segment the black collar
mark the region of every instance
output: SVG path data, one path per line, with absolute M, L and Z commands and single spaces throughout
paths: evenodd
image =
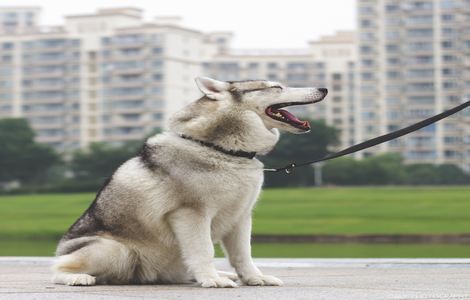
M 202 145 L 213 149 L 223 153 L 229 155 L 237 157 L 243 157 L 245 158 L 252 159 L 256 156 L 256 152 L 248 152 L 240 150 L 229 150 L 225 149 L 222 147 L 209 142 L 204 141 L 192 138 L 192 137 L 184 135 L 185 134 L 180 134 L 180 137 L 188 140 L 196 142 Z

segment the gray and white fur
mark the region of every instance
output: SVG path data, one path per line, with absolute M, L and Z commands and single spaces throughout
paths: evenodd
M 70 228 L 59 242 L 56 253 L 57 259 L 53 267 L 53 283 L 70 285 L 184 283 L 195 281 L 203 287 L 236 287 L 235 279 L 246 285 L 282 285 L 281 279 L 262 274 L 252 261 L 250 241 L 252 212 L 263 184 L 263 166 L 260 161 L 226 154 L 192 140 L 182 138 L 181 134 L 216 145 L 225 149 L 266 154 L 274 147 L 279 137 L 278 129 L 294 133 L 306 132 L 307 128 L 294 127 L 284 120 L 276 119 L 266 113 L 266 109 L 272 105 L 286 103 L 290 105 L 314 103 L 326 97 L 326 89 L 306 88 L 288 88 L 276 82 L 254 81 L 224 82 L 202 77 L 195 80 L 204 96 L 172 116 L 168 131 L 149 138 L 145 143 L 139 155 L 130 159 L 119 167 L 98 193 L 93 203 Z M 213 265 L 214 243 L 220 243 L 237 274 L 218 272 Z

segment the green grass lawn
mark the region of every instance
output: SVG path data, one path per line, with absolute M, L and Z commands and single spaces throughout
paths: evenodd
M 470 188 L 464 187 L 416 187 L 397 188 L 333 188 L 311 189 L 271 189 L 264 191 L 255 211 L 254 218 L 254 234 L 401 234 L 466 233 L 470 232 Z M 51 255 L 55 242 L 68 227 L 74 222 L 93 200 L 94 194 L 67 194 L 0 196 L 0 255 Z M 382 253 L 384 248 L 399 250 L 393 257 L 459 257 L 470 256 L 470 245 L 399 245 L 361 245 L 353 244 L 331 245 L 317 245 L 311 244 L 293 245 L 258 244 L 254 248 L 254 256 L 329 257 L 375 257 L 372 253 Z
M 423 234 L 442 233 L 459 233 L 470 232 L 470 187 L 394 187 L 392 188 L 335 188 L 313 189 L 273 189 L 264 191 L 255 213 L 254 232 L 266 234 L 274 233 L 293 234 L 400 234 L 419 233 Z

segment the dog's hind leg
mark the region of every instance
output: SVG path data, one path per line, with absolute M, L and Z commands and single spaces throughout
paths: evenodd
M 123 284 L 134 282 L 138 282 L 143 280 L 148 281 L 156 280 L 156 274 L 152 274 L 153 278 L 136 278 L 136 271 L 138 263 L 138 258 L 136 253 L 120 242 L 106 238 L 101 238 L 95 242 L 66 255 L 59 256 L 53 267 L 54 274 L 52 281 L 57 284 L 76 285 L 93 285 L 97 283 Z
M 95 277 L 85 273 L 80 273 L 86 270 L 85 262 L 80 256 L 72 254 L 68 254 L 60 257 L 53 267 L 55 272 L 52 279 L 52 282 L 57 284 L 74 285 L 95 285 L 96 281 Z

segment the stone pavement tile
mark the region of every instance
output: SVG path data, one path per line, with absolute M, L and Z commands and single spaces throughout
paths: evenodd
M 266 274 L 279 276 L 286 284 L 282 287 L 242 287 L 231 289 L 206 289 L 191 285 L 102 286 L 82 287 L 71 287 L 51 284 L 49 267 L 51 262 L 50 258 L 0 258 L 0 299 L 209 299 L 323 299 L 332 299 L 336 300 L 349 299 L 404 299 L 470 299 L 470 260 L 362 260 L 320 259 L 305 260 L 291 259 L 260 259 L 256 261 Z M 222 270 L 230 270 L 223 260 L 217 260 L 217 267 Z

